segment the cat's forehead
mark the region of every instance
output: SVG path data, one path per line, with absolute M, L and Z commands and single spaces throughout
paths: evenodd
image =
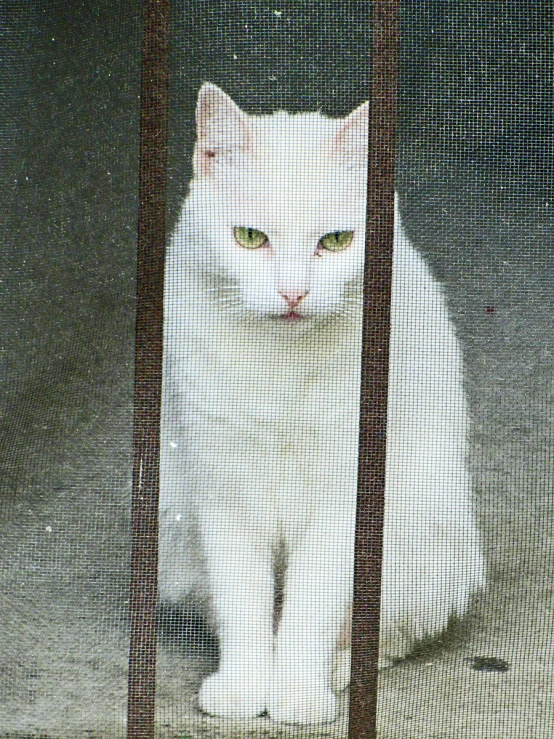
M 278 225 L 291 219 L 318 224 L 327 220 L 335 221 L 338 216 L 355 217 L 365 210 L 365 179 L 360 181 L 360 187 L 353 187 L 352 183 L 333 177 L 329 179 L 316 168 L 307 168 L 303 171 L 298 168 L 285 168 L 280 172 L 267 172 L 261 167 L 241 177 L 227 182 L 226 192 L 220 194 L 226 210 L 235 217 L 244 216 L 255 216 L 263 219 L 265 223 Z
M 230 168 L 227 175 L 234 187 L 237 199 L 263 203 L 269 198 L 274 205 L 288 206 L 290 201 L 301 203 L 304 209 L 319 208 L 330 200 L 339 197 L 343 199 L 346 192 L 366 187 L 367 157 L 347 160 L 338 155 L 335 147 L 337 131 L 341 128 L 341 121 L 329 119 L 317 114 L 297 114 L 277 113 L 270 116 L 251 119 L 252 138 L 250 151 L 236 171 Z
M 268 154 L 276 152 L 297 156 L 329 150 L 332 146 L 338 131 L 341 125 L 341 121 L 328 118 L 317 113 L 305 113 L 292 115 L 282 111 L 268 116 L 253 116 L 249 118 L 250 128 L 253 134 L 253 141 L 254 149 L 258 152 L 264 151 Z

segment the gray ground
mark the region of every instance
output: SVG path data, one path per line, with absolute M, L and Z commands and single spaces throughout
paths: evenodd
M 3 140 L 11 142 L 2 171 L 5 225 L 3 254 L 2 375 L 0 541 L 0 737 L 44 739 L 115 739 L 124 735 L 128 643 L 126 614 L 129 556 L 129 515 L 132 403 L 133 282 L 136 217 L 138 46 L 137 5 L 96 2 L 94 12 L 83 2 L 68 16 L 65 3 L 50 3 L 47 18 L 40 3 L 19 11 L 28 32 L 14 41 L 14 63 Z M 552 466 L 554 315 L 551 178 L 548 168 L 550 126 L 542 138 L 523 124 L 537 118 L 536 95 L 523 96 L 516 82 L 497 100 L 503 139 L 487 150 L 471 132 L 471 121 L 491 103 L 461 102 L 470 109 L 446 135 L 439 124 L 450 119 L 430 104 L 409 115 L 399 179 L 407 228 L 445 284 L 465 352 L 468 390 L 473 417 L 472 455 L 476 501 L 490 572 L 490 585 L 465 623 L 420 656 L 383 672 L 380 684 L 380 737 L 384 739 L 546 739 L 554 735 L 554 663 L 553 628 L 554 510 Z M 263 718 L 245 725 L 208 719 L 195 710 L 194 697 L 201 678 L 215 666 L 214 642 L 198 624 L 182 624 L 185 636 L 167 630 L 160 646 L 158 696 L 159 735 L 163 738 L 344 736 L 346 721 L 316 730 L 282 728 Z M 489 672 L 472 669 L 474 656 L 507 661 L 509 670 Z

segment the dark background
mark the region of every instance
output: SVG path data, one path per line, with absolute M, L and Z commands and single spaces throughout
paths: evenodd
M 49 737 L 116 736 L 124 714 L 131 451 L 140 63 L 140 4 L 131 0 L 0 2 L 0 221 L 2 230 L 0 256 L 0 609 L 0 732 L 46 733 Z M 510 663 L 538 661 L 548 624 L 548 582 L 552 575 L 552 358 L 554 354 L 552 260 L 553 51 L 551 2 L 403 0 L 398 182 L 407 230 L 445 284 L 467 359 L 467 381 L 474 422 L 472 455 L 478 509 L 493 582 L 476 615 L 482 650 L 507 650 Z M 248 113 L 320 110 L 332 116 L 343 116 L 369 97 L 371 4 L 364 2 L 208 2 L 173 3 L 168 225 L 173 225 L 189 181 L 196 93 L 203 80 L 217 83 Z M 391 708 L 387 736 L 430 736 L 432 726 L 460 726 L 452 701 L 440 712 L 442 696 L 449 695 L 440 665 L 434 673 L 398 672 L 382 685 L 383 701 L 406 703 L 412 693 L 419 701 L 418 720 Z M 194 692 L 198 677 L 175 678 L 185 660 L 176 653 L 161 657 L 160 699 L 166 723 L 188 723 L 180 694 Z M 500 731 L 505 738 L 527 721 L 520 698 L 511 702 L 521 712 Z M 530 670 L 525 706 L 534 705 L 540 679 Z M 466 686 L 473 673 L 450 674 L 450 684 Z M 484 692 L 474 689 L 474 707 Z

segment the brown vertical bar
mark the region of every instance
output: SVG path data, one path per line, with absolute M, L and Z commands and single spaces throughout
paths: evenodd
M 400 0 L 374 0 L 372 14 L 372 42 L 366 256 L 365 268 L 360 430 L 352 635 L 352 670 L 350 696 L 349 735 L 351 739 L 375 739 L 377 735 L 377 696 L 380 594 L 384 512 L 387 405 L 391 298 L 392 254 L 394 227 L 394 183 L 396 128 L 396 99 L 399 53 L 399 20 Z
M 132 511 L 132 549 L 130 595 L 130 635 L 127 739 L 154 739 L 155 722 L 156 623 L 158 534 L 159 460 L 159 439 L 163 342 L 163 287 L 164 281 L 166 153 L 167 143 L 169 0 L 143 0 L 143 27 L 140 134 L 139 209 L 138 236 L 134 409 L 134 453 Z

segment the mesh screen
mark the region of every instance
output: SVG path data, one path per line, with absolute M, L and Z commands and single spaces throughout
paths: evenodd
M 156 735 L 167 737 L 345 736 L 348 731 L 348 670 L 361 354 L 361 277 L 365 219 L 368 110 L 371 75 L 371 6 L 364 2 L 175 2 L 171 14 L 164 390 L 162 420 Z M 550 3 L 405 0 L 402 9 L 386 501 L 377 733 L 382 739 L 541 738 L 553 735 L 551 415 L 552 399 L 552 9 Z M 2 223 L 2 335 L 0 736 L 21 739 L 125 736 L 129 646 L 135 298 L 138 205 L 141 8 L 139 2 L 13 2 L 0 2 L 2 45 L 0 124 Z
M 132 443 L 133 363 L 139 121 L 140 46 L 139 5 L 131 3 L 39 2 L 1 2 L 2 36 L 2 182 L 1 317 L 2 347 L 1 522 L 0 736 L 121 736 L 124 732 L 128 650 L 127 611 L 130 551 L 129 514 Z

